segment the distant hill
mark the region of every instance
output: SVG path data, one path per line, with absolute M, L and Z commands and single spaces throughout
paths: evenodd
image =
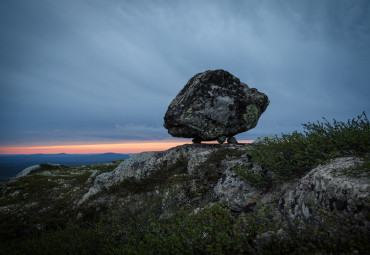
M 42 154 L 20 155 L 0 155 L 0 182 L 6 181 L 10 178 L 14 177 L 17 173 L 21 171 L 25 168 L 34 165 L 48 163 L 65 165 L 66 166 L 73 166 L 106 163 L 113 161 L 129 158 L 132 154 L 119 154 L 115 153 L 93 154 L 71 154 L 62 153 L 58 154 Z

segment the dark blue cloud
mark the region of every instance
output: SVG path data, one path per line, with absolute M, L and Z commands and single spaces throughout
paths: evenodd
M 370 75 L 370 5 L 368 0 L 348 1 L 341 0 L 323 1 L 226 1 L 86 1 L 6 0 L 0 2 L 0 117 L 0 145 L 21 144 L 91 142 L 105 142 L 129 139 L 162 139 L 170 137 L 162 126 L 164 114 L 170 102 L 193 75 L 206 70 L 222 68 L 229 71 L 252 87 L 256 87 L 270 97 L 271 104 L 255 129 L 239 135 L 238 139 L 253 139 L 260 135 L 293 131 L 300 128 L 300 124 L 325 117 L 346 120 L 365 110 L 369 112 Z

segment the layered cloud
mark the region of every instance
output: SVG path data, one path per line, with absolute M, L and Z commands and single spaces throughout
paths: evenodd
M 260 135 L 287 132 L 299 129 L 301 123 L 318 120 L 323 116 L 345 120 L 365 111 L 369 111 L 370 77 L 370 1 L 184 1 L 48 1 L 44 0 L 26 1 L 17 0 L 0 2 L 1 32 L 0 49 L 0 145 L 50 144 L 99 141 L 104 142 L 132 139 L 154 140 L 170 138 L 162 125 L 164 114 L 170 102 L 193 75 L 206 70 L 222 68 L 232 73 L 243 81 L 265 93 L 270 97 L 271 103 L 256 128 L 238 136 L 239 139 L 253 139 Z

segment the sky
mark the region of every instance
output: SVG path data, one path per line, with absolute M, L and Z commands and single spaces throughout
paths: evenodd
M 370 1 L 366 0 L 244 0 L 219 1 L 215 0 L 174 1 L 148 0 L 31 0 L 0 0 L 0 153 L 7 153 L 6 148 L 34 148 L 56 146 L 127 144 L 183 143 L 189 141 L 171 137 L 163 126 L 163 118 L 169 104 L 190 78 L 196 74 L 208 70 L 225 69 L 250 86 L 268 95 L 271 103 L 255 128 L 235 136 L 239 140 L 253 140 L 259 136 L 286 133 L 303 130 L 301 124 L 325 118 L 345 121 L 370 110 Z

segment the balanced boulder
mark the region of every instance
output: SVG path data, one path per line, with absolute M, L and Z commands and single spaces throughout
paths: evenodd
M 172 136 L 177 137 L 193 138 L 194 142 L 208 141 L 217 140 L 221 143 L 225 141 L 227 137 L 232 137 L 237 134 L 254 128 L 257 124 L 259 118 L 266 109 L 269 103 L 268 97 L 254 88 L 249 88 L 247 84 L 240 82 L 240 80 L 228 72 L 223 70 L 213 70 L 197 74 L 189 80 L 185 86 L 173 100 L 169 106 L 164 118 L 164 126 Z

